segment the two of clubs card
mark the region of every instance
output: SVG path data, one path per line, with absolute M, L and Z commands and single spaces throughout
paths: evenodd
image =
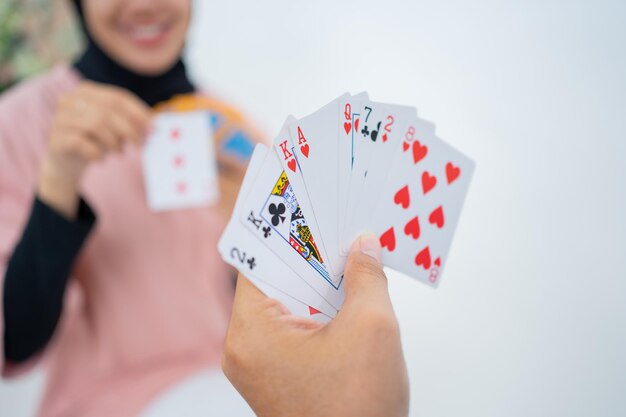
M 224 260 L 235 267 L 269 297 L 279 300 L 294 314 L 323 322 L 331 320 L 341 308 L 344 298 L 343 273 L 351 245 L 362 233 L 373 233 L 379 237 L 384 265 L 401 272 L 431 287 L 438 287 L 446 263 L 450 246 L 475 164 L 467 157 L 438 138 L 433 124 L 418 118 L 416 108 L 370 101 L 366 93 L 351 95 L 346 93 L 309 115 L 299 119 L 289 115 L 270 147 L 260 144 L 255 148 L 236 202 L 233 214 L 219 243 L 219 250 Z
M 142 152 L 142 157 L 147 203 L 150 209 L 157 212 L 162 211 L 214 205 L 219 198 L 218 177 L 210 114 L 204 111 L 182 112 L 161 113 L 154 117 L 152 131 L 147 139 Z

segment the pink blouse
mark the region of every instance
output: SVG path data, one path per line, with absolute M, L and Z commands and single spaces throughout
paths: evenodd
M 225 223 L 215 209 L 205 208 L 153 213 L 146 206 L 139 149 L 128 149 L 124 154 L 111 156 L 87 168 L 81 185 L 82 195 L 96 213 L 97 221 L 77 259 L 66 295 L 63 314 L 55 335 L 41 356 L 19 366 L 4 362 L 4 354 L 0 355 L 0 367 L 5 378 L 24 371 L 38 361 L 42 361 L 47 370 L 47 383 L 39 416 L 113 416 L 120 417 L 136 415 L 160 391 L 200 368 L 219 364 L 233 293 L 230 271 L 217 254 L 216 243 Z M 80 79 L 78 74 L 70 67 L 59 67 L 43 75 L 24 83 L 0 97 L 0 281 L 4 276 L 7 262 L 29 216 L 40 163 L 45 153 L 56 102 L 60 96 L 76 87 Z M 3 318 L 0 322 L 0 335 L 4 334 Z

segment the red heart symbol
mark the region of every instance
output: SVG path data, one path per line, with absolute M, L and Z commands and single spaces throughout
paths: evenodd
M 455 166 L 450 162 L 448 162 L 446 166 L 446 172 L 447 180 L 448 184 L 450 184 L 457 179 L 460 175 L 460 168 Z
M 308 305 L 309 310 L 309 314 L 311 315 L 320 314 L 321 312 L 313 307 L 309 306 Z
M 441 260 L 439 256 L 434 262 L 434 263 L 437 267 L 441 267 Z
M 405 152 L 409 149 L 410 145 L 408 142 L 403 142 L 403 151 Z
M 421 160 L 427 155 L 428 149 L 426 145 L 421 145 L 421 143 L 417 140 L 413 142 L 413 155 L 414 163 L 416 164 Z
M 406 209 L 409 205 L 410 199 L 408 185 L 406 185 L 398 191 L 396 193 L 394 196 L 394 203 L 398 204 L 402 206 L 402 208 Z
M 351 131 L 352 124 L 348 122 L 344 122 L 344 129 L 347 135 L 348 133 L 349 135 L 350 129 Z
M 180 130 L 177 128 L 173 128 L 170 133 L 172 141 L 173 140 L 178 140 L 180 135 Z
M 287 164 L 290 170 L 292 170 L 295 174 L 296 170 L 296 163 L 295 159 L 290 159 Z
M 184 164 L 184 157 L 180 155 L 176 155 L 174 159 L 174 163 L 175 167 L 179 168 L 180 167 Z
M 308 158 L 309 152 L 309 145 L 307 144 L 305 144 L 301 146 L 300 149 L 303 155 Z
M 423 193 L 425 194 L 427 193 L 434 188 L 437 182 L 437 180 L 435 176 L 431 176 L 426 170 L 422 175 L 422 181 Z
M 385 247 L 391 252 L 395 250 L 396 244 L 394 229 L 395 228 L 391 227 L 385 232 L 381 235 L 379 239 L 381 247 L 385 248 Z
M 420 231 L 419 220 L 417 216 L 416 216 L 407 223 L 406 224 L 404 228 L 404 232 L 406 235 L 410 235 L 414 239 L 418 239 L 420 235 Z
M 417 266 L 423 266 L 424 270 L 429 270 L 431 265 L 431 257 L 430 252 L 428 247 L 426 247 L 421 251 L 419 252 L 415 258 L 415 262 Z
M 361 119 L 356 119 L 354 123 L 354 127 L 355 131 L 358 131 L 359 120 Z
M 387 141 L 388 139 L 387 133 L 385 133 L 382 137 L 383 143 Z
M 437 207 L 433 212 L 432 211 L 429 217 L 429 221 L 431 224 L 435 224 L 438 228 L 442 228 L 444 225 L 444 215 L 443 211 L 442 206 Z
M 176 191 L 180 194 L 184 194 L 187 190 L 187 186 L 185 182 L 179 182 L 176 186 Z

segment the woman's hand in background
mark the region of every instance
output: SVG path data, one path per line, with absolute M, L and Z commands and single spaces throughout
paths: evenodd
M 59 100 L 52 126 L 48 152 L 42 163 L 37 193 L 40 199 L 68 218 L 75 218 L 78 207 L 78 187 L 83 171 L 89 163 L 100 160 L 106 155 L 113 152 L 120 152 L 126 143 L 140 144 L 144 139 L 149 129 L 151 113 L 149 108 L 133 94 L 121 88 L 100 84 L 88 81 L 84 81 L 72 92 Z
M 232 213 L 236 199 L 240 189 L 247 167 L 247 162 L 243 163 L 235 158 L 218 153 L 217 160 L 219 172 L 219 181 L 220 199 L 217 207 L 220 213 L 227 221 Z

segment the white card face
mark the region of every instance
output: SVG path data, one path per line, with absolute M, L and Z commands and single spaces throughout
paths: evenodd
M 267 295 L 282 302 L 289 308 L 292 301 L 283 299 L 280 294 L 285 294 L 312 309 L 299 308 L 298 311 L 306 311 L 307 315 L 303 316 L 311 318 L 319 311 L 330 317 L 334 317 L 337 312 L 324 298 L 313 290 L 300 276 L 284 263 L 278 255 L 253 236 L 252 232 L 243 225 L 237 218 L 233 218 L 229 223 L 219 242 L 218 249 L 224 261 L 236 268 L 243 274 L 250 279 Z M 258 281 L 279 291 L 279 294 L 269 295 L 263 288 L 259 287 Z M 297 314 L 291 308 L 292 313 Z
M 239 219 L 262 243 L 268 247 L 318 293 L 336 309 L 340 308 L 344 299 L 342 280 L 337 283 L 333 282 L 327 268 L 327 263 L 323 258 L 317 244 L 317 237 L 311 232 L 292 186 L 275 153 L 269 152 L 266 157 L 246 200 Z
M 295 117 L 289 116 L 279 134 L 273 141 L 273 146 L 282 167 L 289 179 L 291 185 L 298 198 L 298 202 L 307 221 L 310 231 L 313 236 L 321 236 L 320 230 L 309 197 L 308 193 L 301 170 L 295 155 L 295 145 L 292 138 L 289 133 L 288 126 L 296 121 Z M 328 259 L 328 253 L 322 241 L 318 239 L 316 244 L 324 260 Z M 327 269 L 333 283 L 338 283 L 341 277 L 334 274 L 332 270 Z
M 342 235 L 342 253 L 347 253 L 354 240 L 363 232 L 371 232 L 368 227 L 372 212 L 379 197 L 378 193 L 373 193 L 372 190 L 379 190 L 382 186 L 388 175 L 390 167 L 397 149 L 401 146 L 402 138 L 408 126 L 416 118 L 416 109 L 411 107 L 372 102 L 367 100 L 363 105 L 362 110 L 361 127 L 356 134 L 361 150 L 359 160 L 355 165 L 352 175 L 346 215 L 347 220 Z
M 339 127 L 339 138 L 337 142 L 338 168 L 337 178 L 338 186 L 338 231 L 340 243 L 340 250 L 343 255 L 347 255 L 347 251 L 342 251 L 341 241 L 346 222 L 346 212 L 349 192 L 352 167 L 352 162 L 354 158 L 354 143 L 355 137 L 359 129 L 360 117 L 360 110 L 362 106 L 362 102 L 368 99 L 367 93 L 363 92 L 351 97 L 346 97 L 339 102 L 339 109 L 341 113 Z
M 350 96 L 346 93 L 318 110 L 312 114 L 289 124 L 289 131 L 294 149 L 294 154 L 301 172 L 314 216 L 321 235 L 320 239 L 326 251 L 328 263 L 332 278 L 335 283 L 340 282 L 346 261 L 345 257 L 339 253 L 338 212 L 337 206 L 338 198 L 338 185 L 337 176 L 338 158 L 337 153 L 338 127 L 343 111 L 339 106 L 341 100 Z
M 414 140 L 404 142 L 399 154 L 392 164 L 393 169 L 385 185 L 379 191 L 380 201 L 372 221 L 383 248 L 383 260 L 384 264 L 434 287 L 438 286 L 446 261 L 450 245 L 474 169 L 474 162 L 458 151 L 432 135 L 431 125 L 416 122 Z
M 219 198 L 218 175 L 209 113 L 205 112 L 161 113 L 154 120 L 154 128 L 146 143 L 142 152 L 143 168 L 148 206 L 154 211 L 160 211 L 212 205 L 216 203 Z
M 233 215 L 218 244 L 219 251 L 225 261 L 239 270 L 267 295 L 282 302 L 289 308 L 292 313 L 323 322 L 328 318 L 336 316 L 336 310 L 310 287 L 273 252 L 252 235 L 250 231 L 239 221 L 245 198 L 248 194 L 266 156 L 271 151 L 264 145 L 258 144 L 255 149 L 246 172 L 235 206 Z M 273 287 L 273 292 L 267 289 Z
M 253 277 L 248 277 L 253 283 L 258 288 L 268 297 L 281 302 L 291 313 L 293 315 L 306 318 L 311 319 L 323 324 L 330 322 L 332 318 L 317 310 L 309 305 L 303 303 L 280 290 Z

